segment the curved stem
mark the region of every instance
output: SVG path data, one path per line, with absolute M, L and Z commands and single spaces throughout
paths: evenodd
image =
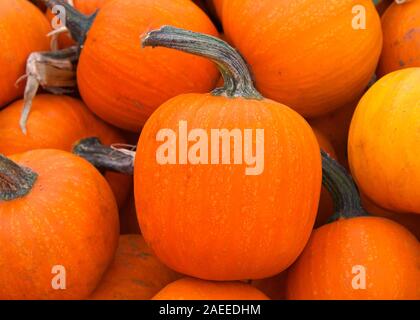
M 321 149 L 322 163 L 322 172 L 323 170 L 322 182 L 332 196 L 334 204 L 334 208 L 335 214 L 328 220 L 331 222 L 341 218 L 350 218 L 360 216 L 367 216 L 367 212 L 362 208 L 360 196 L 357 188 L 352 178 L 340 164 L 329 156 L 329 155 Z
M 75 143 L 73 149 L 73 153 L 82 157 L 99 169 L 132 175 L 134 170 L 134 162 L 135 152 L 126 153 L 111 147 L 103 145 L 98 138 L 92 137 L 90 138 L 83 139 Z
M 97 15 L 98 11 L 91 15 L 87 16 L 75 9 L 72 5 L 65 1 L 61 0 L 42 0 L 48 8 L 52 9 L 57 6 L 62 6 L 65 10 L 65 16 L 66 18 L 65 25 L 69 31 L 73 39 L 81 46 L 85 42 L 87 33 L 91 27 L 92 24 Z
M 232 47 L 224 41 L 216 37 L 169 26 L 165 26 L 157 30 L 154 30 L 146 34 L 142 39 L 142 47 L 163 47 L 175 49 L 210 59 L 217 64 L 224 80 L 224 87 L 214 90 L 213 94 L 232 98 L 235 97 L 241 97 L 249 99 L 257 99 L 259 100 L 263 98 L 253 85 L 253 80 L 247 64 L 240 54 Z
M 28 194 L 31 190 L 38 176 L 37 174 L 30 169 L 20 166 L 11 160 L 4 156 L 0 154 L 0 200 L 4 201 L 8 201 L 16 199 L 24 196 Z

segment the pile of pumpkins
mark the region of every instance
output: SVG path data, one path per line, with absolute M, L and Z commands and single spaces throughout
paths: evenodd
M 0 287 L 0 299 L 224 299 L 420 299 L 420 0 L 393 1 L 351 0 L 207 0 L 1 0 L 0 5 Z M 264 169 L 259 175 L 245 175 L 246 164 L 209 164 L 202 159 L 197 163 L 163 165 L 156 160 L 156 152 L 163 140 L 158 139 L 160 129 L 177 130 L 183 120 L 192 128 L 208 132 L 217 128 L 264 130 Z M 78 46 L 77 94 L 56 96 L 43 89 L 34 97 L 24 133 L 20 125 L 25 85 L 25 66 L 30 53 L 51 51 L 52 7 L 65 6 L 66 30 L 58 36 L 59 49 Z M 133 158 L 133 176 L 98 167 L 72 152 L 74 146 L 89 137 L 97 137 L 104 146 Z M 137 145 L 136 151 L 116 147 Z

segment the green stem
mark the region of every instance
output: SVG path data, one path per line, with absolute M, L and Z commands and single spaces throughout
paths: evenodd
M 338 162 L 330 157 L 327 153 L 321 150 L 322 162 L 322 169 L 323 173 L 322 180 L 323 184 L 332 196 L 333 200 L 335 213 L 329 220 L 329 222 L 335 221 L 341 218 L 351 218 L 361 216 L 366 216 L 368 215 L 362 206 L 360 196 L 357 188 L 352 178 Z
M 0 154 L 0 200 L 4 201 L 8 201 L 16 199 L 24 196 L 28 194 L 31 190 L 38 176 L 35 172 L 28 168 L 20 166 L 11 160 L 4 156 Z
M 212 93 L 213 95 L 224 96 L 231 98 L 238 97 L 261 100 L 263 97 L 255 88 L 253 84 L 253 80 L 247 64 L 240 54 L 237 51 L 224 41 L 215 37 L 169 26 L 165 26 L 157 30 L 154 30 L 146 34 L 142 39 L 142 47 L 164 47 L 178 50 L 210 59 L 217 64 L 224 80 L 224 87 L 216 89 Z
M 86 39 L 86 36 L 91 26 L 97 15 L 98 11 L 91 15 L 87 16 L 83 14 L 70 5 L 66 1 L 60 0 L 42 0 L 48 8 L 51 9 L 59 5 L 65 7 L 65 14 L 66 18 L 65 25 L 69 31 L 73 39 L 81 46 L 83 45 Z
M 82 139 L 75 144 L 73 148 L 73 153 L 84 158 L 97 168 L 106 171 L 110 171 L 132 175 L 134 170 L 134 152 L 126 153 L 111 147 L 103 145 L 98 138 L 92 137 L 90 138 Z

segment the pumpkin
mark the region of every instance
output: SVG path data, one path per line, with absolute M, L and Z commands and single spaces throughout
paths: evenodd
M 291 5 L 289 1 L 267 0 L 262 1 L 248 0 L 223 0 L 223 25 L 226 36 L 243 55 L 252 68 L 257 88 L 265 96 L 290 106 L 306 117 L 320 116 L 336 109 L 356 99 L 365 89 L 375 71 L 382 45 L 382 34 L 379 16 L 371 0 L 345 0 L 341 1 L 319 0 L 300 0 Z
M 351 123 L 349 138 L 349 159 L 351 171 L 362 193 L 382 208 L 395 212 L 420 213 L 420 140 L 418 136 L 420 129 L 420 68 L 408 68 L 391 73 L 382 78 L 371 87 L 361 100 L 357 107 Z
M 168 285 L 153 297 L 153 300 L 270 300 L 267 296 L 251 285 L 239 282 L 214 282 L 191 278 L 182 278 Z
M 143 46 L 163 46 L 201 55 L 212 59 L 220 66 L 225 85 L 209 94 L 184 94 L 171 99 L 159 107 L 146 123 L 140 136 L 134 167 L 134 181 L 136 208 L 142 234 L 159 259 L 173 269 L 184 274 L 208 280 L 228 280 L 259 279 L 276 275 L 288 267 L 297 257 L 307 241 L 315 219 L 321 184 L 321 169 L 319 147 L 314 134 L 307 122 L 297 113 L 286 106 L 264 98 L 255 90 L 246 63 L 236 51 L 225 42 L 215 37 L 167 26 L 149 33 L 143 39 Z M 191 148 L 189 157 L 183 161 L 182 150 L 165 150 L 168 145 L 176 146 L 173 137 L 177 138 L 180 129 L 179 140 Z M 245 150 L 255 149 L 255 162 L 249 166 L 238 148 L 244 141 Z M 234 134 L 238 143 L 231 144 L 228 138 L 218 146 L 209 140 L 221 141 L 213 132 L 226 129 L 224 137 Z M 201 133 L 193 139 L 189 143 L 183 140 L 183 134 L 196 128 Z M 211 160 L 204 157 L 210 156 L 209 143 L 215 150 Z M 168 131 L 173 132 L 172 139 L 162 137 Z M 241 155 L 242 159 L 233 159 L 234 152 Z M 167 158 L 168 152 L 176 156 L 171 159 Z M 227 142 L 227 147 L 219 147 Z
M 98 300 L 148 300 L 152 297 L 168 284 L 180 278 L 181 277 L 165 266 L 155 258 L 152 252 L 147 246 L 141 235 L 122 235 L 119 239 L 119 243 L 114 260 L 99 285 L 89 299 Z
M 389 73 L 403 68 L 416 67 L 420 67 L 420 1 L 409 1 L 405 3 L 400 4 L 394 3 L 388 8 L 382 18 L 382 27 L 384 35 L 384 44 L 378 68 L 378 74 L 382 76 Z
M 24 102 L 23 100 L 19 100 L 0 111 L 0 135 L 2 138 L 0 142 L 0 153 L 7 155 L 24 152 L 35 149 L 58 149 L 67 151 L 71 151 L 74 143 L 83 138 L 93 136 L 97 136 L 106 144 L 110 144 L 118 142 L 124 142 L 124 138 L 118 130 L 113 128 L 94 116 L 84 104 L 80 100 L 65 96 L 58 96 L 46 94 L 42 94 L 35 97 L 33 101 L 32 110 L 28 119 L 27 128 L 27 134 L 23 134 L 19 125 L 19 121 Z M 111 186 L 117 199 L 119 205 L 121 208 L 129 196 L 131 181 L 131 177 L 110 172 L 105 174 Z
M 322 186 L 321 192 L 318 209 L 318 211 L 315 223 L 315 228 L 325 223 L 328 217 L 332 215 L 334 212 L 333 204 L 331 196 L 326 188 Z M 329 140 L 326 135 L 325 135 L 320 131 L 314 128 L 313 129 L 316 137 L 321 149 L 328 153 L 332 158 L 337 159 L 337 156 L 333 146 Z
M 0 248 L 0 299 L 84 299 L 94 290 L 111 261 L 117 247 L 119 230 L 117 206 L 111 190 L 106 181 L 95 168 L 83 159 L 64 151 L 40 149 L 10 156 L 11 159 L 0 156 L 0 199 L 0 240 L 2 244 Z
M 24 84 L 20 83 L 17 87 L 15 84 L 19 78 L 25 74 L 26 60 L 31 52 L 36 51 L 46 51 L 49 47 L 49 41 L 46 35 L 49 31 L 49 26 L 48 22 L 40 11 L 32 4 L 26 0 L 9 0 L 7 1 L 0 1 L 0 36 L 1 40 L 0 47 L 0 107 L 2 107 L 23 95 Z
M 142 49 L 138 46 L 139 35 L 164 24 L 170 24 L 217 36 L 217 30 L 205 13 L 190 0 L 116 0 L 109 3 L 101 9 L 93 22 L 80 14 L 76 15 L 74 10 L 68 12 L 66 18 L 74 39 L 84 42 L 78 66 L 77 75 L 79 90 L 84 101 L 93 112 L 106 121 L 118 127 L 131 131 L 139 132 L 146 120 L 157 107 L 167 100 L 182 93 L 195 92 L 206 92 L 213 88 L 218 76 L 216 68 L 208 61 L 200 57 L 194 57 L 181 52 L 176 52 L 161 48 L 156 50 Z M 57 3 L 57 0 L 49 0 L 49 5 Z M 93 23 L 87 34 L 86 26 Z M 77 25 L 75 19 L 85 23 Z M 86 30 L 77 34 L 81 30 Z
M 399 224 L 385 218 L 367 216 L 361 206 L 360 199 L 356 187 L 344 168 L 324 153 L 323 158 L 323 181 L 335 200 L 336 212 L 331 223 L 325 225 L 314 231 L 308 243 L 300 257 L 288 271 L 287 276 L 287 299 L 296 299 L 390 299 L 420 299 L 420 292 L 418 288 L 418 281 L 420 277 L 420 244 L 410 232 Z

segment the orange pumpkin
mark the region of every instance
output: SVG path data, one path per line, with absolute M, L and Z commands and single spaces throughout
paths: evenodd
M 414 236 L 406 229 L 393 221 L 383 218 L 366 216 L 360 204 L 360 198 L 353 182 L 342 167 L 324 153 L 323 158 L 323 181 L 335 200 L 336 212 L 334 217 L 335 221 L 316 229 L 300 257 L 288 271 L 287 288 L 287 299 L 399 299 L 420 299 L 420 292 L 418 288 L 418 281 L 420 277 L 420 244 Z
M 141 235 L 121 235 L 119 241 L 119 245 L 114 260 L 99 285 L 90 298 L 94 300 L 148 300 L 152 297 L 168 284 L 180 278 L 181 277 L 165 266 L 155 258 L 152 252 L 147 246 Z
M 94 290 L 112 259 L 118 243 L 118 217 L 117 206 L 109 186 L 96 169 L 86 161 L 65 151 L 53 150 L 35 150 L 5 158 L 0 156 L 0 218 L 0 240 L 3 245 L 0 248 L 0 299 L 84 299 Z
M 408 1 L 401 4 L 393 3 L 386 11 L 382 18 L 382 27 L 384 35 L 384 44 L 378 68 L 378 74 L 382 76 L 389 73 L 403 68 L 416 67 L 420 67 L 420 1 Z
M 420 68 L 408 68 L 391 73 L 382 78 L 371 87 L 361 100 L 356 109 L 351 125 L 349 137 L 349 159 L 351 171 L 362 193 L 381 207 L 396 212 L 420 213 L 420 140 L 417 135 L 420 130 Z
M 178 272 L 209 280 L 236 280 L 265 278 L 279 273 L 288 267 L 297 257 L 307 241 L 315 219 L 321 184 L 321 168 L 318 142 L 311 128 L 301 116 L 286 106 L 264 98 L 255 90 L 245 62 L 237 52 L 225 42 L 216 38 L 172 27 L 165 27 L 149 33 L 143 40 L 144 46 L 161 46 L 183 50 L 212 58 L 221 66 L 225 87 L 216 89 L 212 94 L 185 94 L 171 99 L 158 108 L 143 128 L 137 148 L 134 170 L 136 208 L 142 233 L 160 260 Z M 182 162 L 183 151 L 176 150 L 168 151 L 174 155 L 171 160 L 165 150 L 169 143 L 174 143 L 173 136 L 161 139 L 167 130 L 173 132 L 175 139 L 184 125 L 199 135 L 189 141 L 190 155 L 185 164 L 162 165 L 167 161 Z M 217 148 L 210 140 L 219 140 L 213 131 L 226 130 L 221 146 L 230 134 L 234 134 L 236 142 L 221 148 L 223 160 L 220 160 L 220 150 L 209 152 L 206 141 Z M 244 140 L 245 150 L 253 145 L 257 160 L 250 166 L 238 149 Z M 231 159 L 236 151 L 242 158 Z M 204 158 L 212 153 L 212 160 Z M 179 139 L 184 142 L 181 132 Z
M 155 300 L 270 300 L 267 296 L 251 285 L 239 282 L 214 282 L 191 278 L 183 278 L 168 285 L 152 298 Z
M 118 130 L 105 123 L 93 115 L 85 105 L 81 101 L 71 97 L 43 94 L 35 97 L 33 101 L 32 110 L 29 116 L 27 126 L 27 134 L 23 134 L 19 125 L 19 121 L 24 102 L 19 100 L 0 111 L 0 135 L 2 138 L 0 142 L 0 153 L 7 155 L 24 152 L 29 150 L 53 148 L 67 151 L 71 151 L 74 143 L 79 140 L 86 137 L 95 136 L 99 137 L 104 144 L 108 144 L 124 142 L 124 138 Z M 119 206 L 122 207 L 129 195 L 132 179 L 128 176 L 107 172 L 105 175 L 111 186 L 117 199 Z
M 340 1 L 322 0 L 295 0 L 292 6 L 289 1 L 267 0 L 263 1 L 247 0 L 223 0 L 223 25 L 226 36 L 243 55 L 252 68 L 257 87 L 264 96 L 288 105 L 307 117 L 313 117 L 325 114 L 355 100 L 365 89 L 375 71 L 382 45 L 382 34 L 379 16 L 371 0 L 344 0 Z
M 209 61 L 180 52 L 176 52 L 161 48 L 156 50 L 139 48 L 139 35 L 154 28 L 169 24 L 217 36 L 217 30 L 205 13 L 190 0 L 115 0 L 103 7 L 93 21 L 81 15 L 74 15 L 74 10 L 68 12 L 66 18 L 74 39 L 80 42 L 84 42 L 78 66 L 77 75 L 78 85 L 82 98 L 93 112 L 106 121 L 118 127 L 131 131 L 139 132 L 142 126 L 154 110 L 168 99 L 183 93 L 194 92 L 206 92 L 212 89 L 218 79 L 217 70 Z M 57 3 L 57 0 L 49 0 L 50 5 Z M 82 23 L 75 23 L 75 19 Z
M 20 83 L 17 87 L 15 84 L 19 78 L 25 74 L 26 59 L 28 58 L 29 54 L 35 51 L 44 51 L 49 49 L 49 41 L 47 37 L 49 30 L 49 26 L 48 22 L 40 11 L 32 4 L 26 0 L 9 0 L 7 1 L 0 1 L 0 36 L 1 40 L 0 47 L 0 107 L 2 107 L 19 97 L 23 95 L 24 83 Z

